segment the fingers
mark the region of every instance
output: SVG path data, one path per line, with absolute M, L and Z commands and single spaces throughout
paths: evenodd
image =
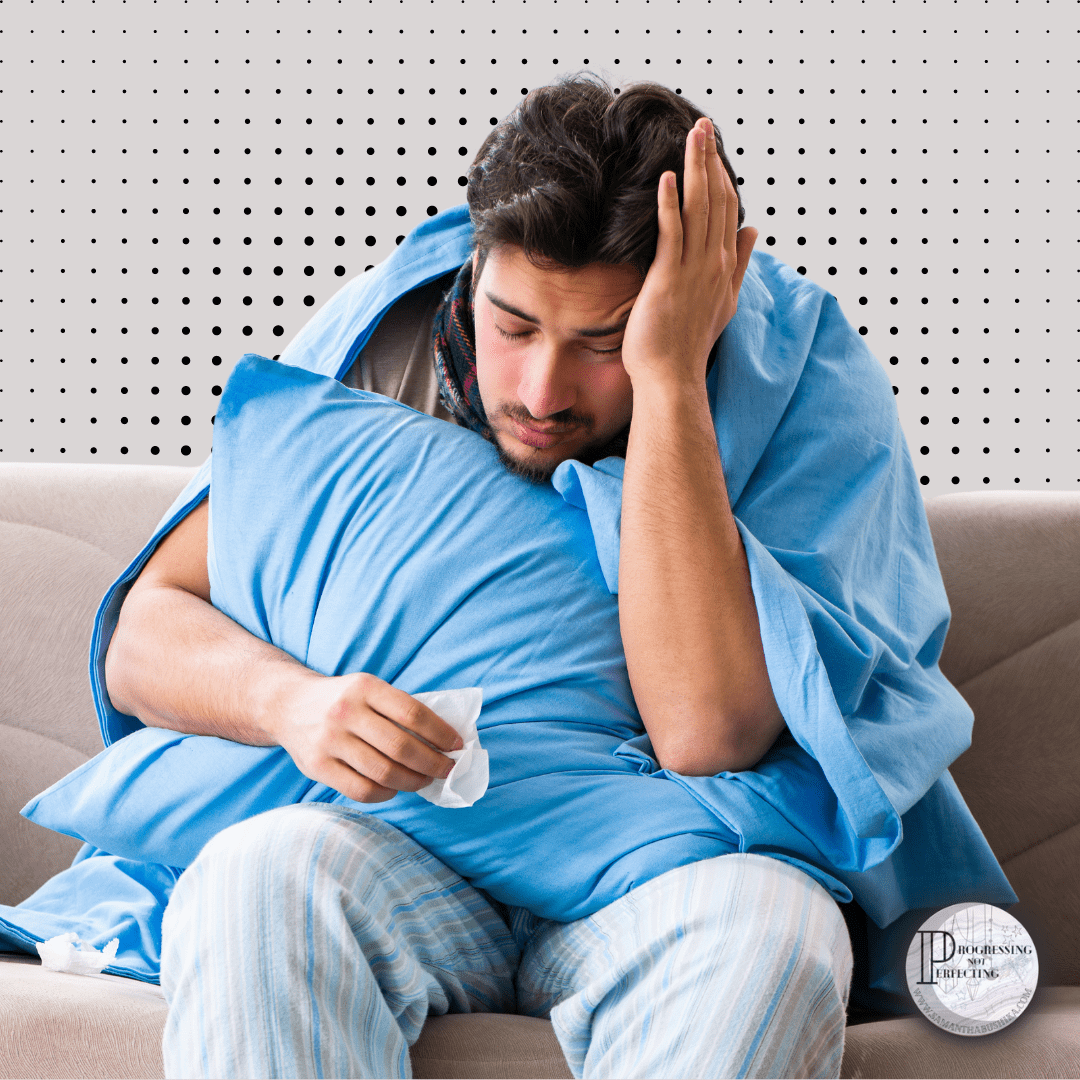
M 668 171 L 661 176 L 658 188 L 658 220 L 659 232 L 654 263 L 664 267 L 678 267 L 682 258 L 683 240 L 683 228 L 681 219 L 675 173 Z
M 738 225 L 738 204 L 731 182 L 716 147 L 715 132 L 710 121 L 706 118 L 698 123 L 706 129 L 706 167 L 708 182 L 710 206 L 708 236 L 705 247 L 711 252 L 715 252 L 718 257 L 722 257 L 722 248 L 734 264 L 736 252 L 735 238 Z
M 708 244 L 710 213 L 710 185 L 707 167 L 708 159 L 708 138 L 703 124 L 708 122 L 700 119 L 687 135 L 684 163 L 682 220 L 683 236 L 683 261 L 693 260 L 699 257 Z
M 757 229 L 753 227 L 745 227 L 737 232 L 736 241 L 738 262 L 732 281 L 733 293 L 738 296 L 744 276 L 748 266 L 753 249 L 759 234 Z
M 358 672 L 337 676 L 313 676 L 287 704 L 284 718 L 274 726 L 277 741 L 290 755 L 303 774 L 331 786 L 358 802 L 372 802 L 389 800 L 397 790 L 417 791 L 435 778 L 445 778 L 455 765 L 455 759 L 440 752 L 444 748 L 449 754 L 461 748 L 461 740 L 454 728 L 415 698 L 369 673 Z
M 368 733 L 361 737 L 348 732 L 342 733 L 335 746 L 335 757 L 338 762 L 378 787 L 393 790 L 414 791 L 429 784 L 434 777 L 444 778 L 455 762 L 436 755 L 432 758 L 440 763 L 432 768 L 417 763 L 413 753 L 417 750 L 429 753 L 415 738 L 398 728 L 390 728 L 394 733 L 383 740 Z M 406 741 L 413 744 L 413 749 L 408 748 Z
M 717 150 L 713 125 L 708 118 L 701 118 L 687 135 L 684 162 L 682 211 L 679 216 L 677 190 L 673 183 L 669 191 L 666 185 L 668 173 L 661 178 L 658 196 L 660 234 L 657 254 L 673 255 L 677 249 L 681 261 L 693 260 L 708 254 L 715 254 L 718 265 L 727 259 L 733 265 L 736 259 L 736 234 L 738 230 L 738 201 L 733 186 Z M 676 215 L 670 214 L 673 203 L 676 208 Z M 673 243 L 677 235 L 680 243 Z M 678 229 L 674 224 L 678 216 Z
M 397 791 L 416 791 L 430 783 L 433 778 L 445 778 L 456 762 L 432 749 L 419 737 L 393 721 L 368 708 L 360 709 L 348 728 L 336 728 L 322 743 L 317 755 L 309 764 L 314 770 L 308 775 L 332 786 L 356 801 L 385 801 Z
M 338 760 L 334 759 L 326 762 L 322 774 L 321 781 L 356 802 L 367 803 L 387 801 L 395 796 L 398 790 L 406 790 L 385 787 L 365 776 L 358 773 L 350 766 Z
M 349 770 L 351 784 L 356 785 L 356 774 L 371 781 L 378 787 L 400 790 L 417 790 L 435 777 L 444 778 L 454 765 L 454 760 L 439 751 L 460 748 L 461 739 L 455 730 L 430 709 L 410 695 L 367 673 L 353 673 L 338 678 L 335 699 L 315 733 L 300 749 L 301 757 L 321 774 L 313 777 L 329 783 L 324 772 L 334 761 Z
M 451 750 L 460 748 L 461 740 L 456 730 L 442 719 L 432 710 L 410 695 L 371 675 L 361 674 L 366 702 L 373 710 L 422 739 L 437 750 Z

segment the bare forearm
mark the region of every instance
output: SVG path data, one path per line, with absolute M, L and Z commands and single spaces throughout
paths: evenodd
M 317 675 L 287 654 L 251 634 L 201 598 L 179 587 L 160 585 L 133 590 L 126 599 L 105 661 L 106 685 L 112 704 L 121 712 L 138 717 L 144 724 L 194 734 L 214 735 L 252 745 L 277 745 L 269 721 L 290 689 Z
M 631 686 L 660 764 L 690 776 L 751 767 L 774 741 L 783 723 L 769 684 L 746 556 L 730 508 L 704 384 L 697 388 L 657 386 L 635 396 L 623 484 L 619 585 L 620 622 Z

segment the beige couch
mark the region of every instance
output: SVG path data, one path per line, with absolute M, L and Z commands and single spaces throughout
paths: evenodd
M 847 1029 L 843 1077 L 1080 1077 L 1080 494 L 990 492 L 939 496 L 927 508 L 954 617 L 941 666 L 975 709 L 974 743 L 951 770 L 1022 902 L 1013 910 L 1032 934 L 1039 952 L 1040 986 L 1028 1010 L 1008 1028 L 991 1036 L 968 1038 L 943 1033 L 919 1016 L 853 1023 Z M 23 803 L 102 748 L 86 673 L 94 611 L 108 586 L 139 550 L 194 470 L 168 467 L 13 464 L 0 464 L 0 863 L 0 903 L 16 904 L 70 862 L 79 844 L 19 818 Z M 107 975 L 91 977 L 46 972 L 29 955 L 0 956 L 0 1077 L 161 1077 L 160 1039 L 167 1008 L 157 987 Z M 549 1022 L 529 1017 L 475 1014 L 431 1017 L 411 1053 L 415 1077 L 570 1077 Z

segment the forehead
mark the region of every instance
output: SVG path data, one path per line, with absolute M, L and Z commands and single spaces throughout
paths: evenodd
M 586 326 L 588 319 L 601 320 L 617 312 L 623 314 L 636 297 L 643 283 L 639 273 L 633 266 L 595 263 L 579 268 L 542 268 L 530 262 L 521 248 L 515 245 L 503 245 L 489 251 L 478 285 L 479 291 L 494 301 L 511 305 L 526 314 L 540 318 L 558 313 L 574 313 L 575 322 Z

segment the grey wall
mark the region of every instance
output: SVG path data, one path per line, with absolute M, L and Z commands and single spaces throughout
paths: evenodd
M 643 77 L 665 81 L 715 118 L 741 182 L 747 217 L 766 249 L 832 292 L 888 373 L 925 494 L 988 488 L 1066 489 L 1080 485 L 1076 319 L 1076 5 L 1066 0 L 906 3 L 817 0 L 652 0 L 425 0 L 124 2 L 120 0 L 7 0 L 2 4 L 0 247 L 0 460 L 198 464 L 210 451 L 216 393 L 244 351 L 274 356 L 336 289 L 392 252 L 396 239 L 433 212 L 464 201 L 459 179 L 492 123 L 512 109 L 525 89 L 586 67 L 619 82 Z

